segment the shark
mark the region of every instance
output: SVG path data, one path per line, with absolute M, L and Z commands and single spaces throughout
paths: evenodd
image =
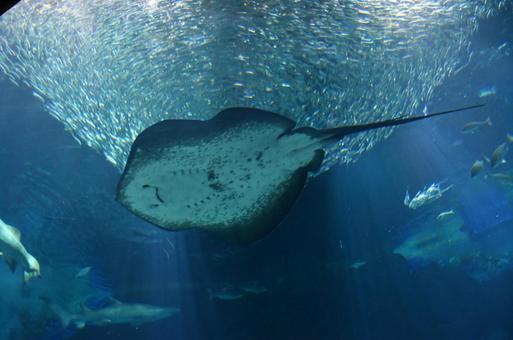
M 80 307 L 80 312 L 75 314 L 68 312 L 58 305 L 54 303 L 46 297 L 39 297 L 49 306 L 51 311 L 58 317 L 63 327 L 68 327 L 70 324 L 77 328 L 81 329 L 87 326 L 107 326 L 115 324 L 128 324 L 136 328 L 146 323 L 157 321 L 171 317 L 181 311 L 177 308 L 167 308 L 144 304 L 132 303 L 124 303 L 111 297 L 107 306 L 99 309 L 90 309 L 82 304 Z
M 41 277 L 40 265 L 36 258 L 29 253 L 21 242 L 21 232 L 16 228 L 7 224 L 0 219 L 0 255 L 8 265 L 12 272 L 14 273 L 19 263 L 22 265 L 24 271 L 23 278 L 24 283 L 27 283 L 32 277 Z
M 246 244 L 259 240 L 276 228 L 285 217 L 303 190 L 309 174 L 318 171 L 325 157 L 325 148 L 349 135 L 374 129 L 401 125 L 454 112 L 478 108 L 481 104 L 467 107 L 424 115 L 410 116 L 358 125 L 352 125 L 323 129 L 308 127 L 297 127 L 294 121 L 279 114 L 254 108 L 230 108 L 223 110 L 209 120 L 182 120 L 172 119 L 159 122 L 143 130 L 134 140 L 123 172 L 117 185 L 116 200 L 137 216 L 159 227 L 174 231 L 191 229 L 208 230 L 233 243 Z

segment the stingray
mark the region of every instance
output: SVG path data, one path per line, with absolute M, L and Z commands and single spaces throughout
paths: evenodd
M 373 129 L 394 126 L 445 114 L 482 106 L 476 105 L 468 107 L 425 115 L 394 119 L 365 124 L 324 129 L 317 129 L 309 127 L 295 127 L 295 122 L 276 113 L 252 108 L 233 108 L 225 109 L 209 120 L 165 120 L 152 125 L 139 134 L 132 145 L 126 165 L 117 187 L 117 201 L 141 218 L 162 228 L 175 231 L 179 230 L 196 229 L 212 231 L 235 243 L 249 243 L 260 239 L 273 230 L 285 217 L 302 191 L 309 173 L 319 170 L 325 155 L 324 148 L 348 135 Z

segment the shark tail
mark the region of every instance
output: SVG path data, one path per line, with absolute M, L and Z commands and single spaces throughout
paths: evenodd
M 341 139 L 348 135 L 360 132 L 381 128 L 402 125 L 416 121 L 456 112 L 472 109 L 485 106 L 481 104 L 466 107 L 445 111 L 424 115 L 411 116 L 411 117 L 398 118 L 376 122 L 359 125 L 343 126 L 329 129 L 321 130 L 321 133 L 326 137 L 321 139 L 328 141 L 332 141 Z
M 74 316 L 68 313 L 63 309 L 59 306 L 51 301 L 49 298 L 42 296 L 38 297 L 48 305 L 51 311 L 57 316 L 60 321 L 63 328 L 67 328 L 74 319 Z M 78 326 L 80 322 L 76 322 Z
M 490 117 L 487 117 L 487 119 L 485 121 L 486 124 L 490 127 L 494 126 L 493 125 L 491 120 Z

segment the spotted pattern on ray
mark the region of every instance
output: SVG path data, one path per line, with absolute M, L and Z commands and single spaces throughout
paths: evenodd
M 277 209 L 281 215 L 294 200 L 284 199 L 289 191 L 301 191 L 308 166 L 315 157 L 315 149 L 320 148 L 306 135 L 284 135 L 293 128 L 294 123 L 285 118 L 272 114 L 271 119 L 263 119 L 261 112 L 258 116 L 239 112 L 222 115 L 211 121 L 165 121 L 166 131 L 141 137 L 142 143 L 134 143 L 130 159 L 121 182 L 118 200 L 151 222 L 167 229 L 175 230 L 197 228 L 229 233 L 234 228 L 246 228 L 255 221 L 264 222 L 274 218 L 265 216 L 273 213 L 272 206 L 287 205 L 286 209 Z M 182 130 L 183 136 L 170 141 L 168 136 L 182 124 L 195 125 L 194 130 Z M 293 180 L 299 168 L 302 180 Z M 296 152 L 302 145 L 307 147 Z M 296 184 L 299 188 L 290 188 Z M 159 133 L 166 134 L 166 139 Z M 197 133 L 203 130 L 203 135 Z

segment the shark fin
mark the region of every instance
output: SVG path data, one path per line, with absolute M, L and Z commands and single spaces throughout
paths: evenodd
M 63 328 L 64 328 L 68 327 L 73 318 L 73 315 L 70 315 L 59 306 L 54 303 L 52 303 L 50 299 L 47 297 L 41 296 L 38 298 L 48 305 L 51 311 L 57 316 L 60 321 Z

